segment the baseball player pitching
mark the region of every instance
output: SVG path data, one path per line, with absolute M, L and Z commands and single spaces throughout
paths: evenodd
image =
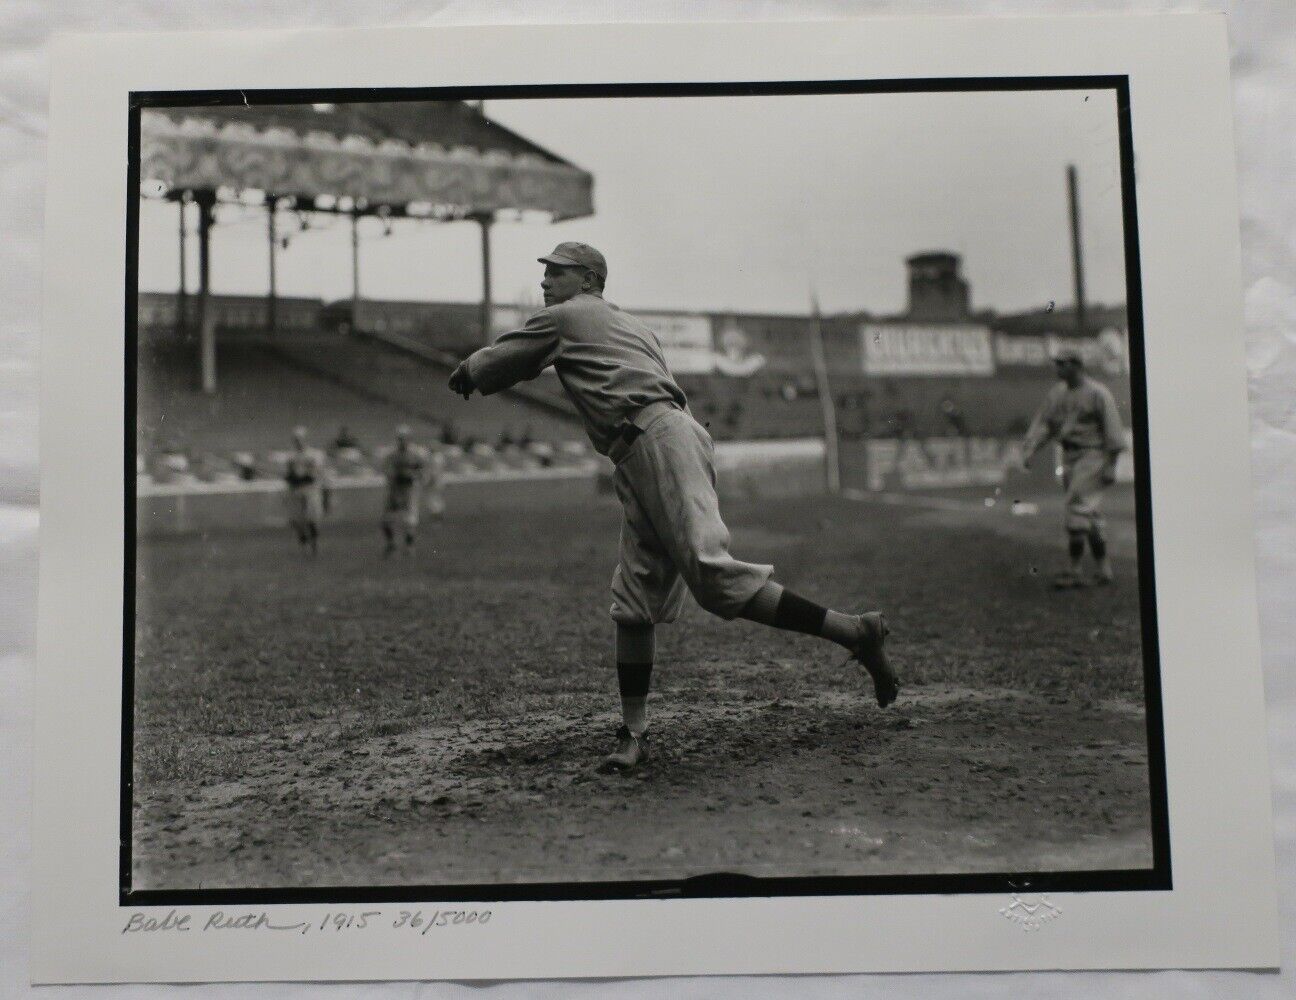
M 539 260 L 545 267 L 541 287 L 546 307 L 461 363 L 450 377 L 449 387 L 467 400 L 475 390 L 486 396 L 537 376 L 551 364 L 582 419 L 593 447 L 615 463 L 614 486 L 624 511 L 618 564 L 612 577 L 610 614 L 615 624 L 615 655 L 623 721 L 612 750 L 599 765 L 603 771 L 631 770 L 645 761 L 648 753 L 647 701 L 654 658 L 654 626 L 677 620 L 687 590 L 708 611 L 724 619 L 742 618 L 773 627 L 821 637 L 844 647 L 871 677 L 879 706 L 894 702 L 899 684 L 884 647 L 888 629 L 880 612 L 848 614 L 824 608 L 773 581 L 773 567 L 739 561 L 729 553 L 730 536 L 719 512 L 712 440 L 690 413 L 686 397 L 670 373 L 657 337 L 645 324 L 603 299 L 608 270 L 604 255 L 584 243 L 564 242 Z
M 424 448 L 410 441 L 411 430 L 408 426 L 402 425 L 396 428 L 396 444 L 384 458 L 383 471 L 387 485 L 382 524 L 384 539 L 384 557 L 393 556 L 397 549 L 397 534 L 403 535 L 405 556 L 412 556 L 414 552 L 424 489 L 435 476 L 433 456 Z
M 1125 445 L 1123 427 L 1112 393 L 1102 384 L 1085 374 L 1081 357 L 1077 351 L 1064 350 L 1054 358 L 1059 383 L 1050 390 L 1028 430 L 1023 445 L 1023 464 L 1028 466 L 1034 455 L 1050 441 L 1057 441 L 1062 451 L 1063 486 L 1066 492 L 1065 521 L 1070 566 L 1053 580 L 1057 589 L 1081 588 L 1089 583 L 1082 574 L 1086 545 L 1096 565 L 1092 582 L 1101 586 L 1113 582 L 1113 572 L 1108 554 L 1101 505 L 1105 489 L 1115 481 L 1116 462 Z
M 313 555 L 318 554 L 319 538 L 319 526 L 323 516 L 325 478 L 327 473 L 325 456 L 317 449 L 308 447 L 306 443 L 307 430 L 303 427 L 295 427 L 292 433 L 293 447 L 286 464 L 285 475 L 290 524 L 303 548 Z

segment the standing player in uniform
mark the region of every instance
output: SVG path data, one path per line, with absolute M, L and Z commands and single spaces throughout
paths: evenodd
M 450 378 L 449 388 L 468 399 L 475 390 L 488 395 L 535 377 L 551 364 L 581 417 L 594 448 L 615 462 L 614 485 L 624 510 L 619 561 L 613 577 L 611 615 L 616 625 L 616 660 L 623 719 L 613 751 L 601 762 L 604 770 L 627 770 L 641 763 L 647 755 L 647 699 L 654 656 L 654 625 L 676 621 L 687 589 L 705 609 L 724 619 L 743 618 L 774 627 L 823 637 L 844 647 L 871 675 L 879 706 L 891 704 L 899 686 L 884 649 L 887 628 L 880 613 L 844 614 L 818 605 L 772 582 L 773 566 L 740 562 L 729 554 L 729 534 L 719 514 L 711 438 L 689 413 L 686 398 L 669 371 L 656 335 L 644 324 L 602 298 L 608 270 L 602 253 L 583 243 L 564 242 L 539 261 L 546 266 L 541 286 L 546 307 L 460 364 Z
M 1107 549 L 1101 505 L 1104 490 L 1115 481 L 1115 465 L 1125 446 L 1123 426 L 1112 394 L 1106 387 L 1084 373 L 1082 358 L 1075 350 L 1063 350 L 1054 358 L 1059 383 L 1051 388 L 1027 432 L 1023 445 L 1023 465 L 1028 465 L 1035 454 L 1049 441 L 1056 441 L 1062 449 L 1063 486 L 1066 492 L 1065 528 L 1068 536 L 1069 568 L 1054 579 L 1056 589 L 1080 588 L 1087 584 L 1082 572 L 1086 544 L 1095 562 L 1094 584 L 1109 585 L 1114 577 Z
M 323 492 L 326 485 L 327 467 L 324 454 L 320 450 L 306 446 L 306 428 L 297 426 L 293 431 L 293 449 L 287 460 L 285 474 L 290 523 L 301 546 L 313 555 L 318 553 L 320 522 L 323 516 Z
M 424 488 L 436 476 L 433 458 L 426 449 L 410 441 L 410 427 L 401 424 L 396 430 L 397 441 L 395 447 L 384 457 L 383 470 L 388 485 L 382 523 L 382 530 L 385 538 L 384 557 L 391 557 L 397 549 L 397 532 L 403 534 L 405 556 L 413 556 Z M 434 497 L 440 497 L 433 482 Z

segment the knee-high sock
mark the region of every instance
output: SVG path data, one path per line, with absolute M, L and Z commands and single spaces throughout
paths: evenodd
M 618 683 L 621 701 L 623 720 L 627 728 L 635 735 L 641 735 L 647 728 L 646 704 L 649 691 L 654 657 L 654 631 L 651 625 L 618 625 L 616 631 L 616 652 Z
M 777 583 L 769 582 L 755 595 L 741 613 L 741 617 L 775 628 L 823 637 L 847 648 L 853 648 L 859 635 L 855 617 L 816 604 L 786 589 Z
M 1086 533 L 1082 531 L 1070 531 L 1068 537 L 1068 552 L 1071 568 L 1075 572 L 1079 572 L 1085 551 Z

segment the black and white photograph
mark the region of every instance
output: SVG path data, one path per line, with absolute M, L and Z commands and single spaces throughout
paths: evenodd
M 499 88 L 468 94 L 369 92 L 137 94 L 132 111 L 133 239 L 128 275 L 128 588 L 122 899 L 201 902 L 209 891 L 347 892 L 380 901 L 420 887 L 463 899 L 1009 890 L 1170 888 L 1128 94 L 1122 78 L 1057 78 L 677 88 Z
M 1248 506 L 1248 365 L 1232 123 L 1230 41 L 1221 17 L 888 18 L 776 23 L 456 25 L 67 36 L 51 44 L 40 352 L 39 583 L 31 742 L 31 846 L 29 977 L 35 983 L 407 982 L 636 986 L 628 977 L 813 976 L 760 987 L 831 992 L 842 975 L 885 972 L 896 989 L 925 992 L 931 973 L 1038 972 L 1043 990 L 1069 969 L 1082 992 L 1100 970 L 1269 969 L 1281 957 L 1263 679 L 1256 561 L 1284 559 Z

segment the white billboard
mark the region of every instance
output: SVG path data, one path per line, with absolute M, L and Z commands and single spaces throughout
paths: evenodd
M 715 371 L 715 357 L 710 319 L 704 315 L 636 313 L 637 317 L 656 333 L 671 372 L 677 374 L 706 374 Z
M 1065 349 L 1077 350 L 1088 368 L 1111 375 L 1118 375 L 1128 372 L 1128 339 L 1126 331 L 1112 326 L 1103 330 L 1095 337 L 1064 336 L 1052 333 L 1025 336 L 1001 334 L 995 336 L 995 353 L 999 366 L 1049 366 L 1056 354 Z
M 859 333 L 864 367 L 866 374 L 885 375 L 970 375 L 989 376 L 995 372 L 995 359 L 988 327 L 971 324 L 867 323 L 860 324 Z

